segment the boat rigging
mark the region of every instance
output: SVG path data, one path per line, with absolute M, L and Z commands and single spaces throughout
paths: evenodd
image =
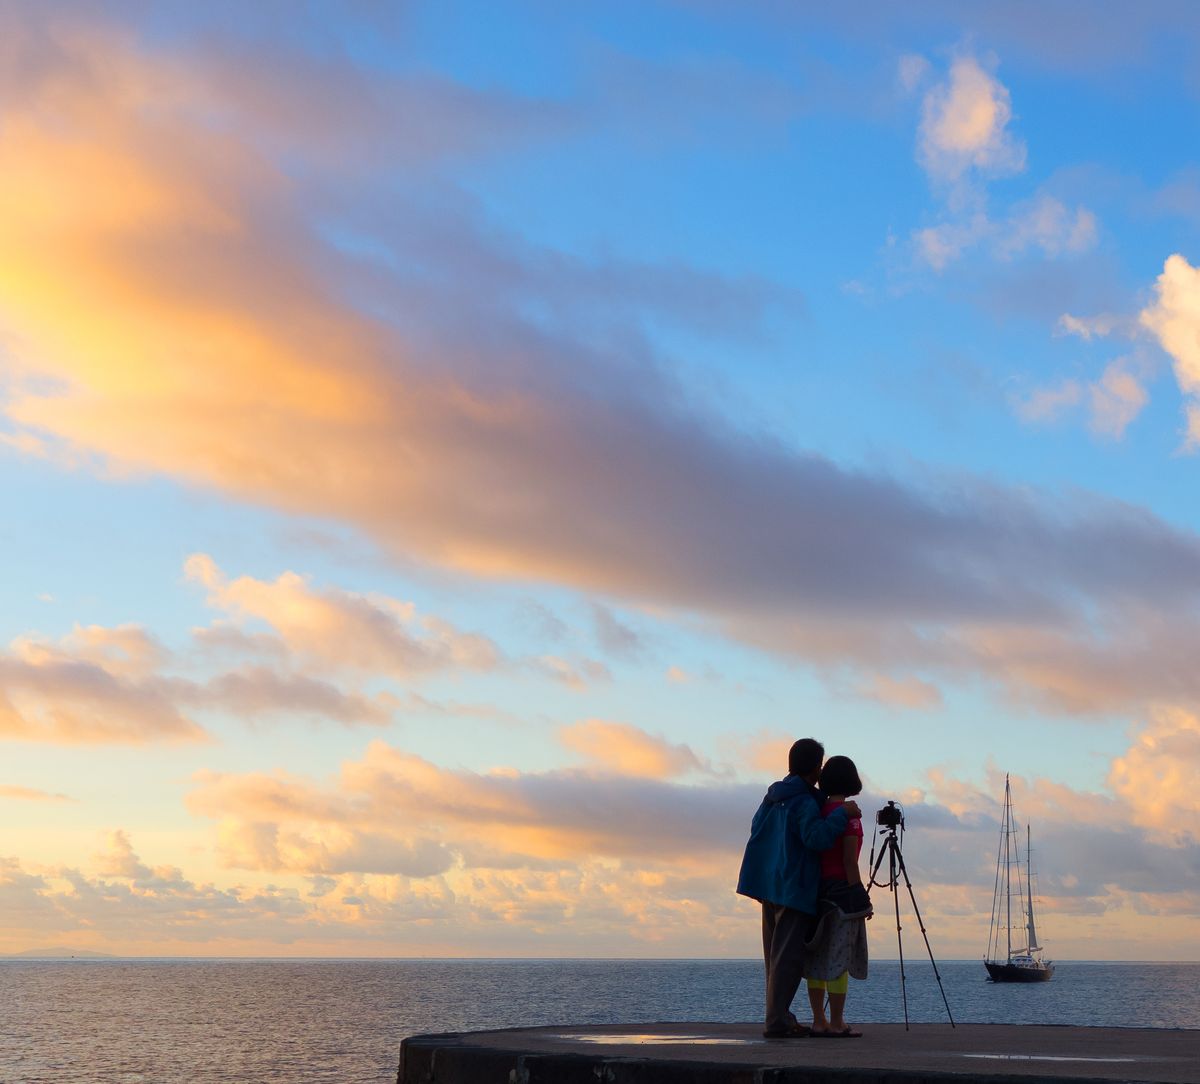
M 1006 773 L 1003 811 L 987 951 L 984 960 L 989 979 L 994 982 L 1036 982 L 1049 980 L 1054 972 L 1053 963 L 1043 959 L 1035 927 L 1032 884 L 1031 829 L 1026 824 L 1025 868 L 1023 885 L 1018 830 L 1013 814 L 1009 778 Z M 1016 898 L 1016 925 L 1014 925 L 1014 893 Z M 1015 931 L 1020 935 L 1015 946 L 1013 936 Z

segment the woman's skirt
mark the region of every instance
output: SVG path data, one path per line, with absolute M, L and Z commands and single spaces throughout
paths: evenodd
M 805 944 L 804 977 L 827 981 L 835 979 L 847 972 L 855 979 L 866 980 L 868 972 L 868 950 L 865 915 L 860 914 L 850 918 L 837 906 L 823 899 L 820 903 L 820 912 L 818 924 L 812 936 Z

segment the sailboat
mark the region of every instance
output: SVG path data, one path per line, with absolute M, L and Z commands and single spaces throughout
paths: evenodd
M 1030 826 L 1026 825 L 1025 869 L 1023 878 L 1020 858 L 1018 829 L 1013 814 L 1009 779 L 1006 774 L 1003 813 L 987 953 L 983 961 L 992 982 L 1037 982 L 1050 980 L 1054 972 L 1053 964 L 1043 959 L 1036 933 L 1033 906 Z M 1014 932 L 1018 936 L 1014 945 Z

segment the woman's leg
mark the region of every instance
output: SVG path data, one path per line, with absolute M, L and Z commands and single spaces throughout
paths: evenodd
M 844 1009 L 848 991 L 848 982 L 849 976 L 848 971 L 843 973 L 837 979 L 831 980 L 826 984 L 828 989 L 830 1014 L 829 1015 L 829 1030 L 837 1032 L 845 1030 Z
M 827 984 L 823 980 L 806 979 L 810 1006 L 812 1013 L 812 1031 L 815 1033 L 829 1030 L 829 1024 L 826 1020 L 824 1008 Z

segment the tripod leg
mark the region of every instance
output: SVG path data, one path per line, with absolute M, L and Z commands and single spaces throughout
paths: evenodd
M 899 909 L 898 879 L 896 875 L 898 850 L 894 839 L 890 838 L 884 842 L 889 854 L 889 881 L 894 897 L 898 951 L 903 1010 L 906 1032 L 910 1029 L 907 1009 L 906 984 Z
M 883 883 L 878 881 L 878 873 L 887 851 L 886 836 L 879 852 L 879 858 L 874 861 L 868 881 L 868 886 L 875 886 L 884 887 Z M 889 882 L 889 888 L 895 882 Z
M 912 903 L 934 972 L 952 1028 L 956 1027 L 932 951 L 915 896 L 902 856 L 897 848 L 897 857 L 899 868 Z

